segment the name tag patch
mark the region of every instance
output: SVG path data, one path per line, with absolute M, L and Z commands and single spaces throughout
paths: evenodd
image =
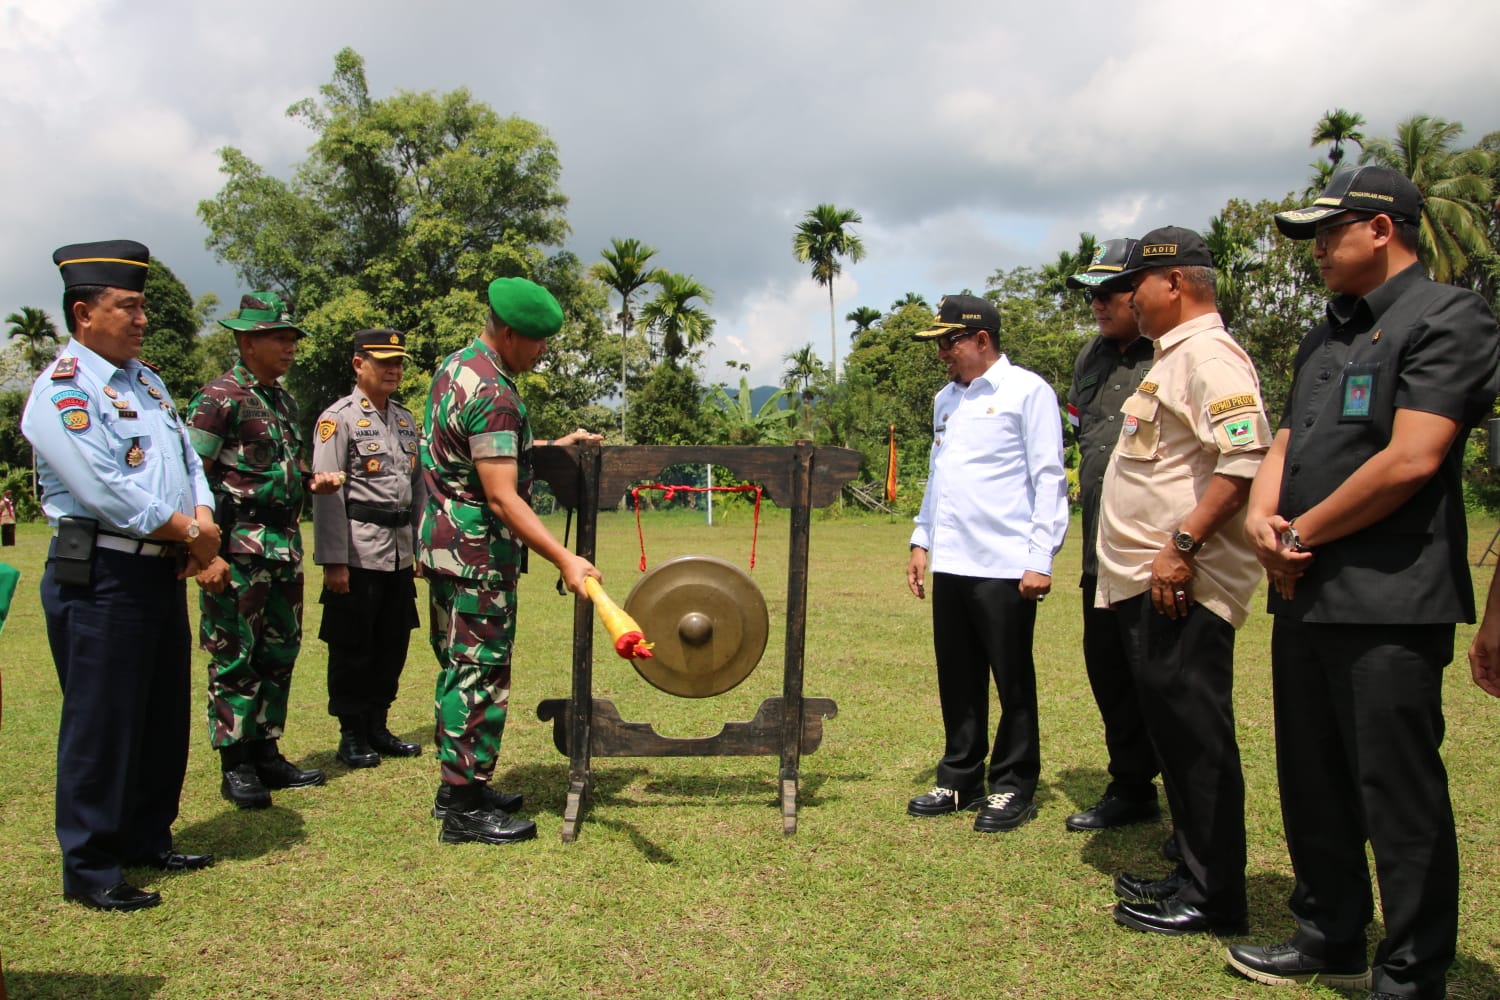
M 1370 374 L 1351 375 L 1345 377 L 1341 414 L 1344 418 L 1369 418 L 1374 377 Z
M 1238 394 L 1211 401 L 1208 405 L 1208 412 L 1211 418 L 1245 409 L 1252 409 L 1258 406 L 1256 398 L 1253 394 Z

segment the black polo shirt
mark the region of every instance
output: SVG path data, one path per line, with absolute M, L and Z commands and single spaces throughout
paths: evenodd
M 1119 439 L 1121 422 L 1120 407 L 1135 392 L 1151 365 L 1154 355 L 1154 342 L 1141 335 L 1122 352 L 1115 341 L 1096 335 L 1077 356 L 1073 380 L 1068 395 L 1069 421 L 1080 450 L 1079 481 L 1083 512 L 1082 573 L 1096 576 L 1098 571 L 1096 540 L 1104 476 L 1112 453 Z
M 1461 483 L 1463 451 L 1469 431 L 1489 413 L 1500 384 L 1500 335 L 1490 309 L 1479 294 L 1430 281 L 1415 264 L 1364 297 L 1340 296 L 1328 303 L 1326 320 L 1304 338 L 1297 353 L 1293 382 L 1280 427 L 1290 431 L 1280 492 L 1279 514 L 1292 519 L 1321 501 L 1389 442 L 1397 408 L 1428 412 L 1457 420 L 1462 428 L 1435 475 L 1392 515 L 1363 530 L 1318 547 L 1309 570 L 1298 582 L 1291 602 L 1270 591 L 1269 611 L 1307 622 L 1367 624 L 1440 624 L 1475 621 Z

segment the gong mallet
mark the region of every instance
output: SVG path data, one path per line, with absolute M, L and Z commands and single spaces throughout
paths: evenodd
M 601 622 L 613 640 L 615 650 L 620 657 L 627 659 L 653 658 L 652 643 L 646 641 L 641 629 L 635 620 L 612 600 L 593 577 L 586 577 L 585 589 L 588 596 L 593 602 Z

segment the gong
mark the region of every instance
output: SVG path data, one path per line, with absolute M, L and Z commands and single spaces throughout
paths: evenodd
M 764 652 L 769 628 L 767 606 L 755 583 L 746 573 L 731 563 L 712 556 L 680 556 L 657 565 L 638 580 L 626 599 L 625 610 L 638 623 L 647 639 L 653 643 L 653 658 L 631 660 L 638 673 L 653 686 L 674 696 L 700 698 L 721 694 L 739 685 L 754 669 Z

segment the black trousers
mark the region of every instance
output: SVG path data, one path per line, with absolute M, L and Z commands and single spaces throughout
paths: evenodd
M 1098 576 L 1086 574 L 1081 579 L 1082 597 L 1083 650 L 1087 675 L 1104 727 L 1110 781 L 1105 793 L 1132 801 L 1152 800 L 1157 796 L 1152 782 L 1160 770 L 1140 705 L 1140 697 L 1121 635 L 1117 614 L 1112 608 L 1094 608 Z
M 1455 957 L 1458 913 L 1458 854 L 1446 772 L 1439 751 L 1445 728 L 1441 702 L 1443 668 L 1452 660 L 1454 625 L 1336 625 L 1303 623 L 1278 616 L 1273 627 L 1272 651 L 1278 769 L 1283 818 L 1296 883 L 1290 904 L 1299 925 L 1295 943 L 1308 954 L 1360 962 L 1365 958 L 1365 931 L 1374 914 L 1365 844 L 1368 839 L 1375 857 L 1386 934 L 1375 953 L 1373 990 L 1418 997 L 1443 997 L 1445 973 Z
M 409 647 L 411 630 L 418 626 L 413 570 L 382 571 L 350 567 L 350 588 L 348 594 L 336 594 L 324 589 L 319 599 L 324 611 L 319 636 L 329 646 L 328 669 L 329 714 L 338 717 L 362 717 L 384 713 L 396 698 Z
M 92 587 L 62 586 L 55 581 L 50 553 L 41 582 L 41 596 L 51 649 L 62 690 L 56 778 L 56 834 L 63 853 L 63 891 L 77 894 L 110 887 L 122 880 L 121 865 L 146 859 L 172 847 L 170 827 L 176 818 L 188 754 L 191 649 L 185 583 L 176 579 L 177 560 L 99 549 L 94 557 Z
M 1191 606 L 1186 617 L 1173 620 L 1154 610 L 1149 592 L 1115 604 L 1121 632 L 1141 695 L 1141 707 L 1160 766 L 1177 838 L 1192 883 L 1180 891 L 1182 899 L 1223 920 L 1239 919 L 1246 914 L 1244 784 L 1235 732 L 1232 697 L 1235 630 L 1231 624 L 1197 603 Z
M 991 793 L 1014 791 L 1029 799 L 1034 796 L 1040 767 L 1036 682 L 1032 648 L 1037 602 L 1020 596 L 1017 579 L 989 579 L 934 573 L 931 599 L 938 684 L 945 734 L 945 752 L 937 767 L 937 784 L 961 790 L 982 788 L 986 777 L 985 758 L 989 752 L 988 786 Z M 1001 714 L 991 749 L 988 738 L 989 685 L 992 675 L 998 690 Z

